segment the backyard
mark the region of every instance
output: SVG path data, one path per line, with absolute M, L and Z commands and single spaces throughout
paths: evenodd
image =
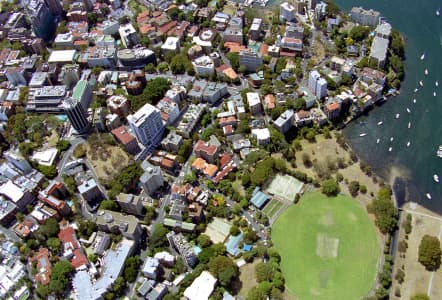
M 298 299 L 359 299 L 367 294 L 373 286 L 375 280 L 380 253 L 380 249 L 375 229 L 367 214 L 359 203 L 347 196 L 339 195 L 334 198 L 329 198 L 317 192 L 306 193 L 297 205 L 292 205 L 281 214 L 272 227 L 272 239 L 282 258 L 281 268 L 286 279 L 286 289 Z

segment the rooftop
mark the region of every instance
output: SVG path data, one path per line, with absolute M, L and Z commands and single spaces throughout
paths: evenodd
M 190 286 L 184 291 L 184 296 L 190 300 L 208 300 L 214 289 L 217 282 L 217 280 L 212 274 L 207 271 L 203 271 L 200 276 L 196 278 Z
M 48 63 L 55 63 L 72 62 L 75 60 L 76 50 L 53 50 L 50 55 L 48 61 Z
M 72 282 L 74 292 L 78 299 L 85 300 L 92 300 L 101 299 L 117 278 L 123 269 L 125 260 L 129 255 L 132 250 L 134 242 L 126 239 L 123 239 L 115 249 L 109 249 L 106 254 L 103 260 L 103 267 L 101 276 L 96 281 L 92 282 L 89 273 L 85 270 L 78 271 L 74 276 Z
M 112 130 L 111 132 L 115 137 L 118 141 L 124 145 L 126 145 L 136 140 L 134 136 L 128 132 L 124 126 L 121 126 L 117 128 Z

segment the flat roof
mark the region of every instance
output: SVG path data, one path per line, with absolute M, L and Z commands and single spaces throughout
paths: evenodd
M 208 300 L 214 289 L 217 280 L 212 274 L 207 271 L 203 271 L 200 276 L 195 279 L 191 285 L 184 291 L 184 296 L 190 300 Z
M 101 299 L 108 289 L 114 282 L 120 274 L 123 269 L 125 260 L 129 255 L 135 242 L 123 238 L 123 240 L 118 245 L 115 250 L 111 249 L 108 250 L 103 260 L 103 271 L 100 277 L 94 282 L 92 282 L 87 270 L 78 271 L 75 275 L 72 281 L 74 292 L 79 300 L 92 300 Z
M 32 157 L 32 160 L 36 161 L 38 164 L 46 166 L 50 166 L 53 164 L 58 152 L 59 151 L 55 148 L 51 148 L 43 151 L 39 151 L 34 153 Z
M 86 80 L 81 80 L 79 81 L 78 81 L 73 90 L 73 93 L 72 98 L 76 99 L 77 100 L 81 100 L 82 95 L 84 94 L 86 87 L 87 89 L 88 83 Z
M 270 197 L 264 193 L 259 190 L 259 187 L 256 187 L 254 191 L 253 190 L 253 195 L 251 199 L 252 204 L 258 208 L 260 209 L 265 203 L 266 201 L 270 199 Z
M 54 63 L 69 62 L 73 62 L 75 58 L 76 52 L 76 50 L 53 50 L 50 55 L 48 61 L 48 63 Z
M 373 40 L 373 42 L 371 48 L 370 56 L 377 59 L 379 61 L 385 61 L 387 53 L 389 42 L 389 40 L 376 36 Z
M 12 202 L 16 203 L 22 198 L 24 194 L 22 190 L 10 180 L 4 184 L 0 186 L 0 194 L 4 195 L 11 199 Z

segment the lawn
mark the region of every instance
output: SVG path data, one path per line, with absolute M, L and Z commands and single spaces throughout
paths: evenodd
M 306 193 L 297 205 L 291 206 L 281 214 L 272 227 L 272 239 L 282 258 L 281 267 L 285 277 L 287 290 L 300 300 L 311 299 L 319 300 L 324 299 L 359 299 L 367 294 L 372 287 L 375 279 L 380 251 L 375 229 L 363 208 L 354 200 L 349 197 L 341 195 L 335 198 L 328 198 L 318 192 Z

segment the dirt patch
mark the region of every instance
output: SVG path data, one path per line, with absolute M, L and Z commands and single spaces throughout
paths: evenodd
M 87 149 L 87 156 L 89 160 L 93 166 L 99 178 L 105 180 L 111 179 L 122 171 L 123 168 L 129 164 L 130 158 L 124 150 L 117 146 L 113 146 L 104 144 L 105 145 L 92 149 L 88 144 Z
M 316 241 L 316 255 L 322 258 L 336 258 L 338 255 L 339 239 L 330 237 L 325 234 L 317 234 Z
M 412 215 L 412 230 L 407 239 L 408 247 L 405 253 L 405 258 L 399 251 L 396 256 L 394 274 L 397 273 L 398 268 L 402 268 L 405 273 L 405 281 L 400 285 L 397 280 L 393 280 L 391 299 L 408 299 L 416 293 L 421 293 L 428 294 L 431 299 L 442 299 L 442 270 L 440 269 L 436 272 L 432 272 L 426 271 L 424 267 L 418 262 L 418 247 L 423 236 L 427 234 L 433 236 L 439 237 L 442 227 L 442 218 L 435 214 L 418 205 L 413 210 L 408 203 L 402 215 L 402 220 L 404 220 L 408 212 Z M 398 241 L 404 240 L 405 234 L 403 228 L 401 228 Z M 395 296 L 394 291 L 399 288 L 401 296 Z
M 240 280 L 242 284 L 241 288 L 238 295 L 245 299 L 248 293 L 253 287 L 257 285 L 255 273 L 255 266 L 259 263 L 259 259 L 255 259 L 253 263 L 249 263 L 240 268 Z
M 319 223 L 327 227 L 330 226 L 334 225 L 334 220 L 332 212 L 329 211 L 320 218 Z

